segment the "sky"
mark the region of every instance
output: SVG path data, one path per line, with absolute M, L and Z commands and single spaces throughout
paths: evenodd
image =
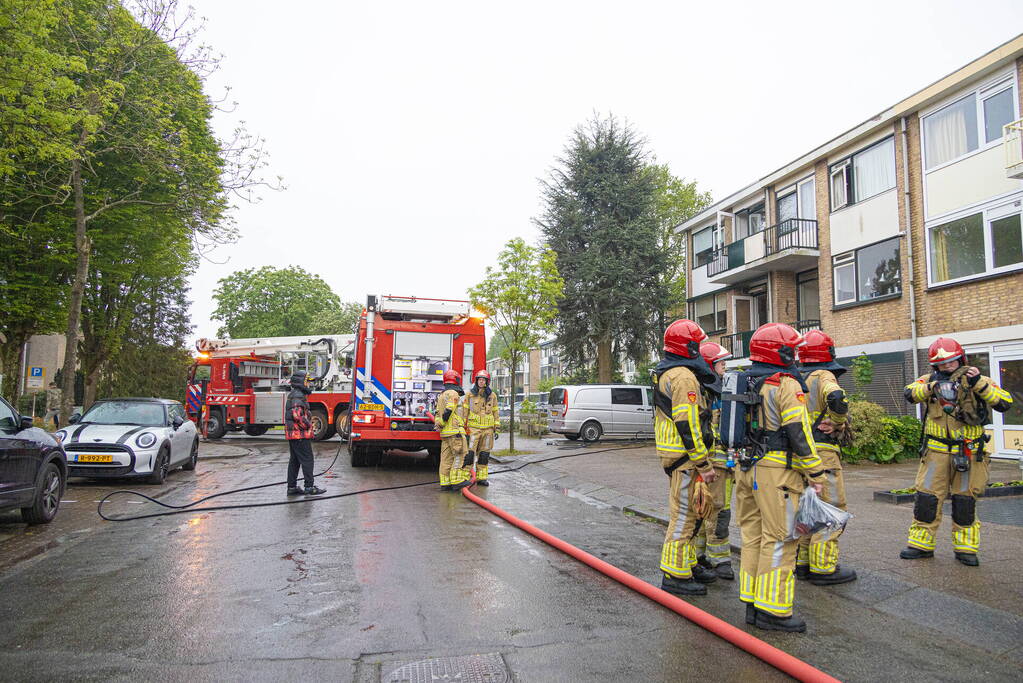
M 549 174 L 574 128 L 599 112 L 625 119 L 646 138 L 650 155 L 719 200 L 1010 39 L 1023 29 L 1023 2 L 1008 0 L 905 2 L 634 2 L 403 2 L 191 0 L 206 23 L 203 39 L 225 58 L 206 90 L 217 99 L 228 85 L 237 108 L 215 115 L 216 130 L 225 138 L 239 121 L 264 139 L 271 154 L 268 174 L 284 177 L 285 191 L 262 191 L 260 203 L 238 205 L 233 214 L 242 239 L 207 255 L 192 280 L 192 317 L 196 337 L 213 336 L 219 324 L 211 318 L 216 281 L 240 269 L 297 265 L 322 277 L 343 300 L 364 302 L 368 293 L 463 299 L 510 238 L 539 239 L 533 220 L 543 212 L 539 182 Z

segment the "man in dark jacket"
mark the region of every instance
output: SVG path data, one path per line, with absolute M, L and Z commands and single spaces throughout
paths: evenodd
M 302 370 L 293 374 L 290 380 L 291 391 L 288 395 L 285 408 L 285 430 L 290 452 L 287 480 L 287 495 L 318 495 L 326 492 L 324 490 L 314 485 L 314 458 L 311 443 L 314 433 L 311 422 L 307 396 L 311 391 L 308 374 Z M 304 489 L 297 487 L 297 478 L 300 465 L 304 476 Z

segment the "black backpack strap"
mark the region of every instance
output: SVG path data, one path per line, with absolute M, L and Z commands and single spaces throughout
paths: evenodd
M 674 471 L 684 464 L 689 461 L 690 457 L 688 455 L 684 455 L 678 459 L 669 466 L 663 468 L 666 474 L 671 477 Z

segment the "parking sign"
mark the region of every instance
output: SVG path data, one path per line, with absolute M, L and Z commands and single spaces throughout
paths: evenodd
M 28 389 L 42 389 L 45 385 L 45 369 L 40 366 L 31 366 L 29 369 L 29 376 L 26 385 Z

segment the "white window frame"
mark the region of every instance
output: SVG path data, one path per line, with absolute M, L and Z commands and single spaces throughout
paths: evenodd
M 833 212 L 850 205 L 850 189 L 848 175 L 852 161 L 850 157 L 832 167 L 829 173 L 829 191 L 831 210 Z M 840 203 L 836 202 L 835 185 L 834 186 L 835 177 L 841 173 L 842 185 L 842 191 L 843 197 Z
M 1017 80 L 1014 71 L 1001 74 L 967 91 L 962 91 L 938 104 L 921 115 L 919 121 L 921 143 L 920 148 L 924 173 L 931 173 L 1002 144 L 1003 135 L 990 142 L 986 142 L 983 101 L 1010 88 L 1014 91 L 1011 98 L 1013 105 L 1012 121 L 1018 120 L 1020 116 Z M 971 96 L 975 98 L 978 147 L 960 156 L 929 168 L 926 153 L 926 121 L 929 117 Z
M 800 181 L 796 184 L 797 202 L 797 214 L 800 219 L 817 220 L 816 207 L 815 176 L 810 176 Z M 808 184 L 813 188 L 811 195 L 813 198 L 813 211 L 807 216 L 806 212 L 801 200 L 803 187 Z
M 1018 195 L 1009 199 L 1000 199 L 979 207 L 973 207 L 927 222 L 925 230 L 926 261 L 929 286 L 943 286 L 966 282 L 995 275 L 1023 270 L 1023 262 L 995 268 L 993 266 L 991 222 L 1009 216 L 1019 213 L 1023 223 L 1023 196 Z M 984 247 L 985 269 L 978 273 L 948 280 L 934 281 L 931 264 L 931 235 L 933 229 L 950 222 L 973 215 L 978 213 L 982 214 L 982 223 Z
M 692 248 L 693 252 L 690 260 L 693 265 L 693 269 L 706 265 L 714 260 L 712 258 L 704 264 L 698 264 L 698 255 L 707 251 L 706 249 L 697 251 L 695 238 L 697 234 L 709 230 L 711 231 L 711 246 L 710 250 L 712 254 L 715 251 L 720 249 L 717 243 L 719 238 L 718 234 L 719 226 L 713 225 L 708 225 L 693 231 Z
M 867 303 L 879 300 L 885 300 L 902 295 L 902 266 L 901 262 L 902 252 L 902 244 L 899 240 L 900 278 L 899 293 L 864 299 L 860 297 L 859 266 L 858 253 L 863 250 L 880 244 L 898 240 L 898 237 L 887 237 L 881 240 L 855 248 L 849 251 L 836 255 L 832 259 L 833 300 L 836 307 L 856 303 Z M 838 279 L 835 275 L 835 270 L 838 268 L 852 266 L 853 272 L 853 298 L 841 301 L 838 300 L 838 289 L 837 285 Z
M 715 325 L 717 325 L 717 321 L 718 315 L 722 312 L 726 313 L 725 327 L 720 328 L 716 327 L 710 330 L 703 330 L 706 332 L 715 332 L 727 329 L 727 295 L 723 292 L 714 292 L 714 293 L 703 295 L 692 301 L 691 319 L 699 324 L 699 316 L 696 308 L 697 302 L 707 299 L 711 299 L 713 306 L 713 313 Z M 719 306 L 718 296 L 720 299 L 721 306 Z
M 833 257 L 832 262 L 833 296 L 834 305 L 838 306 L 846 304 L 855 303 L 858 301 L 856 289 L 856 268 L 855 251 L 850 251 Z M 835 274 L 838 268 L 851 267 L 853 275 L 853 293 L 851 299 L 839 300 L 838 278 Z

